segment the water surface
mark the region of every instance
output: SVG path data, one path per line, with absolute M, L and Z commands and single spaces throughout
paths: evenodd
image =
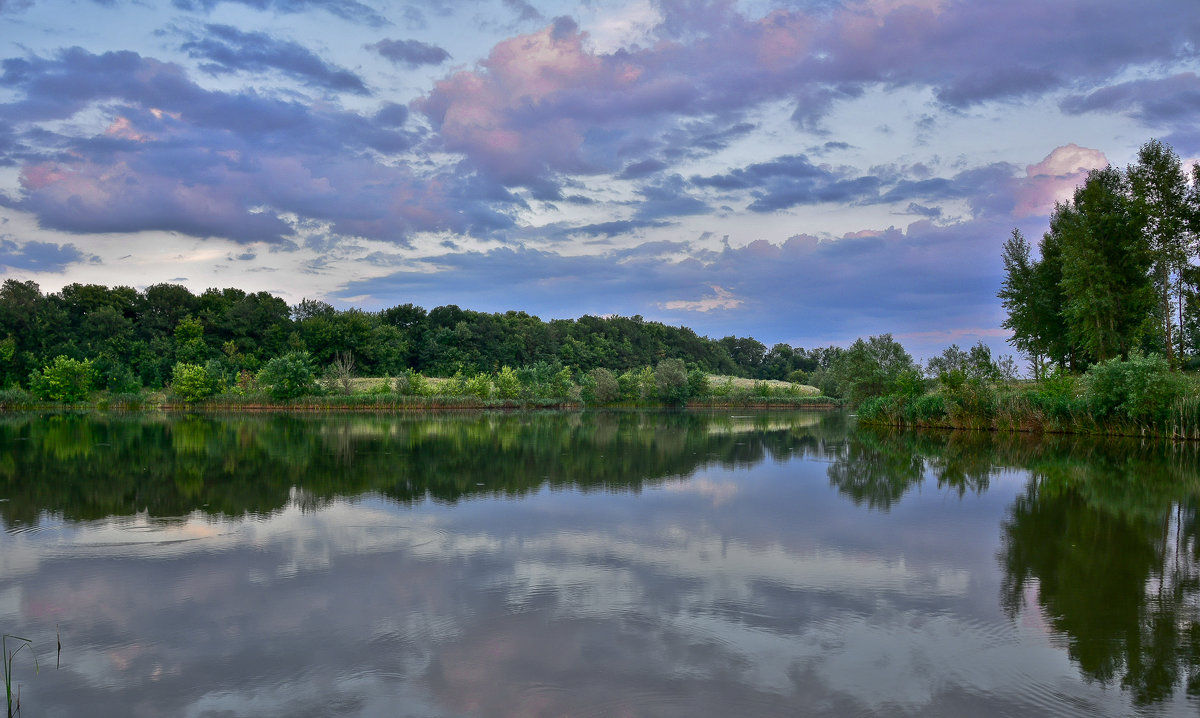
M 41 672 L 21 653 L 13 663 L 26 716 L 728 716 L 1195 715 L 1200 708 L 1200 574 L 1196 541 L 1197 449 L 1191 446 L 966 433 L 888 434 L 858 428 L 842 413 L 771 412 L 752 415 L 646 413 L 179 417 L 7 416 L 0 425 L 0 628 L 33 639 Z

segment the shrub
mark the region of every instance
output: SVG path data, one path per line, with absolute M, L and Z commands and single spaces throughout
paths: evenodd
M 571 372 L 568 368 L 564 367 L 556 372 L 552 377 L 548 387 L 550 396 L 554 398 L 569 398 L 575 385 L 572 376 Z
M 88 397 L 95 379 L 95 370 L 91 360 L 77 360 L 60 355 L 40 371 L 35 370 L 30 377 L 30 386 L 33 393 L 41 399 L 64 403 L 82 401 Z
M 177 362 L 174 366 L 172 376 L 172 388 L 173 392 L 188 402 L 195 402 L 217 394 L 224 390 L 224 383 L 220 376 L 210 372 L 208 367 L 191 363 Z
M 292 399 L 315 393 L 317 388 L 315 375 L 310 355 L 304 351 L 294 351 L 272 359 L 265 364 L 257 376 L 258 381 L 273 399 Z
M 621 399 L 621 389 L 617 377 L 609 370 L 605 368 L 597 368 L 589 372 L 585 379 L 584 385 L 586 390 L 584 396 L 585 401 L 600 403 L 610 403 Z
M 463 381 L 463 395 L 472 395 L 486 400 L 491 396 L 492 390 L 492 386 L 491 377 L 484 373 L 479 373 Z
M 698 369 L 693 369 L 687 373 L 688 396 L 692 398 L 706 396 L 709 392 L 709 379 L 706 373 Z
M 430 392 L 430 386 L 428 380 L 420 373 L 415 371 L 411 368 L 406 368 L 404 372 L 397 377 L 395 383 L 395 389 L 396 393 L 405 396 L 427 396 Z
M 510 366 L 503 366 L 496 375 L 493 381 L 495 386 L 497 397 L 502 399 L 511 400 L 519 398 L 521 391 L 521 382 L 515 371 Z
M 662 401 L 674 405 L 684 405 L 688 397 L 688 377 L 684 362 L 679 358 L 661 360 L 655 370 L 655 386 L 658 398 Z
M 1097 420 L 1128 420 L 1142 425 L 1159 424 L 1165 421 L 1173 403 L 1182 393 L 1181 379 L 1171 371 L 1165 358 L 1156 354 L 1145 355 L 1134 351 L 1127 360 L 1113 359 L 1089 367 L 1084 383 L 1084 395 L 1088 408 Z
M 641 392 L 640 373 L 633 370 L 627 370 L 618 376 L 617 379 L 621 399 L 628 401 L 636 401 L 641 399 Z

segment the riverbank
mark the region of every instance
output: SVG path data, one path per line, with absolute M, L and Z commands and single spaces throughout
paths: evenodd
M 577 397 L 529 397 L 509 399 L 448 395 L 415 396 L 387 393 L 311 396 L 277 400 L 265 394 L 221 394 L 191 402 L 164 392 L 117 394 L 98 393 L 86 401 L 67 403 L 40 401 L 27 392 L 19 390 L 0 390 L 0 411 L 74 410 L 127 411 L 315 412 L 400 411 L 510 410 L 661 409 L 679 408 L 702 409 L 832 409 L 844 406 L 842 400 L 818 395 L 761 395 L 739 392 L 732 395 L 695 397 L 680 404 L 650 400 L 605 402 L 585 401 Z
M 1141 392 L 1126 392 L 1120 401 L 1106 401 L 1093 386 L 1080 387 L 1042 384 L 1014 387 L 967 386 L 952 390 L 942 389 L 918 396 L 890 395 L 866 399 L 856 410 L 858 422 L 866 425 L 988 431 L 1150 437 L 1177 440 L 1200 441 L 1200 393 L 1196 392 L 1192 381 L 1180 380 L 1173 382 L 1180 386 L 1174 391 L 1157 390 L 1146 384 Z

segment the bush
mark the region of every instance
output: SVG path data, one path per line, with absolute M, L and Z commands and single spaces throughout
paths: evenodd
M 219 374 L 215 375 L 205 366 L 191 363 L 177 362 L 173 368 L 172 379 L 173 392 L 188 402 L 195 402 L 217 394 L 224 390 L 224 382 Z
M 706 396 L 709 392 L 709 379 L 707 373 L 697 369 L 693 369 L 687 373 L 688 395 L 693 398 Z
M 77 360 L 60 355 L 40 371 L 35 370 L 30 377 L 30 386 L 33 393 L 41 399 L 63 403 L 84 401 L 90 393 L 95 379 L 95 368 L 90 360 Z
M 1084 380 L 1084 398 L 1090 412 L 1098 420 L 1125 420 L 1144 425 L 1160 424 L 1166 420 L 1173 402 L 1182 394 L 1182 380 L 1171 371 L 1165 358 L 1156 354 L 1145 355 L 1134 351 L 1127 360 L 1115 359 L 1096 364 L 1089 368 Z
M 508 400 L 513 400 L 519 398 L 521 391 L 521 382 L 515 371 L 510 366 L 503 366 L 493 380 L 498 398 Z
M 428 380 L 421 374 L 415 371 L 411 368 L 406 368 L 404 372 L 397 377 L 395 383 L 395 390 L 397 394 L 404 396 L 427 396 L 430 392 L 430 386 Z
M 674 405 L 684 405 L 688 397 L 688 378 L 686 369 L 683 360 L 677 359 L 665 359 L 659 362 L 655 371 L 655 386 L 658 398 L 662 401 Z
M 492 386 L 491 377 L 484 373 L 479 373 L 474 376 L 467 379 L 463 382 L 463 395 L 471 395 L 486 400 L 491 396 L 492 390 Z
M 621 399 L 621 389 L 617 377 L 609 370 L 605 368 L 596 368 L 587 374 L 584 383 L 584 399 L 589 402 L 596 403 L 610 403 Z
M 296 398 L 315 393 L 317 389 L 315 373 L 310 355 L 304 351 L 294 351 L 269 360 L 260 371 L 257 377 L 258 381 L 272 398 L 283 400 Z

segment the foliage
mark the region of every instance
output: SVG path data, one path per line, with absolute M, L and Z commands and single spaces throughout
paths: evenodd
M 683 361 L 679 359 L 665 359 L 659 362 L 655 370 L 655 382 L 656 394 L 659 400 L 672 405 L 681 406 L 685 404 L 688 398 L 688 375 Z
M 1057 205 L 1039 247 L 1040 258 L 1033 259 L 1030 246 L 1016 229 L 1004 246 L 1005 280 L 998 294 L 1008 314 L 1004 326 L 1013 332 L 1012 343 L 1034 366 L 1035 378 L 1039 378 L 1044 358 L 1063 368 L 1081 369 L 1090 364 L 1128 355 L 1137 348 L 1165 353 L 1169 365 L 1185 364 L 1184 352 L 1200 353 L 1200 271 L 1192 264 L 1197 248 L 1194 240 L 1200 230 L 1200 170 L 1193 168 L 1192 187 L 1177 155 L 1166 144 L 1153 139 L 1140 149 L 1137 162 L 1123 173 L 1112 167 L 1091 171 L 1069 201 Z
M 583 385 L 583 399 L 590 403 L 598 403 L 603 404 L 615 402 L 621 398 L 621 388 L 617 378 L 610 370 L 603 368 L 596 368 L 587 373 Z
M 909 372 L 918 370 L 909 353 L 889 334 L 856 340 L 848 349 L 838 355 L 828 367 L 820 372 L 816 379 L 823 394 L 844 398 L 856 405 L 868 397 L 885 395 L 896 390 L 898 381 Z
M 30 376 L 30 387 L 34 394 L 41 399 L 63 403 L 77 402 L 86 399 L 90 393 L 95 377 L 95 370 L 91 360 L 79 360 L 70 358 L 64 355 L 59 355 L 52 362 Z
M 515 400 L 520 396 L 521 390 L 521 382 L 515 371 L 510 367 L 506 365 L 497 373 L 493 380 L 498 398 L 509 400 Z
M 174 367 L 172 375 L 172 391 L 188 402 L 195 402 L 217 394 L 224 390 L 224 383 L 220 376 L 210 372 L 209 368 L 203 365 L 177 362 Z
M 1084 398 L 1093 416 L 1100 420 L 1109 419 L 1124 420 L 1145 426 L 1159 424 L 1167 418 L 1173 404 L 1183 391 L 1179 376 L 1172 373 L 1165 358 L 1157 354 L 1145 355 L 1134 351 L 1127 360 L 1113 359 L 1089 367 L 1084 383 Z
M 258 373 L 257 381 L 272 398 L 286 400 L 314 393 L 317 389 L 316 378 L 311 357 L 307 352 L 293 351 L 269 360 Z

